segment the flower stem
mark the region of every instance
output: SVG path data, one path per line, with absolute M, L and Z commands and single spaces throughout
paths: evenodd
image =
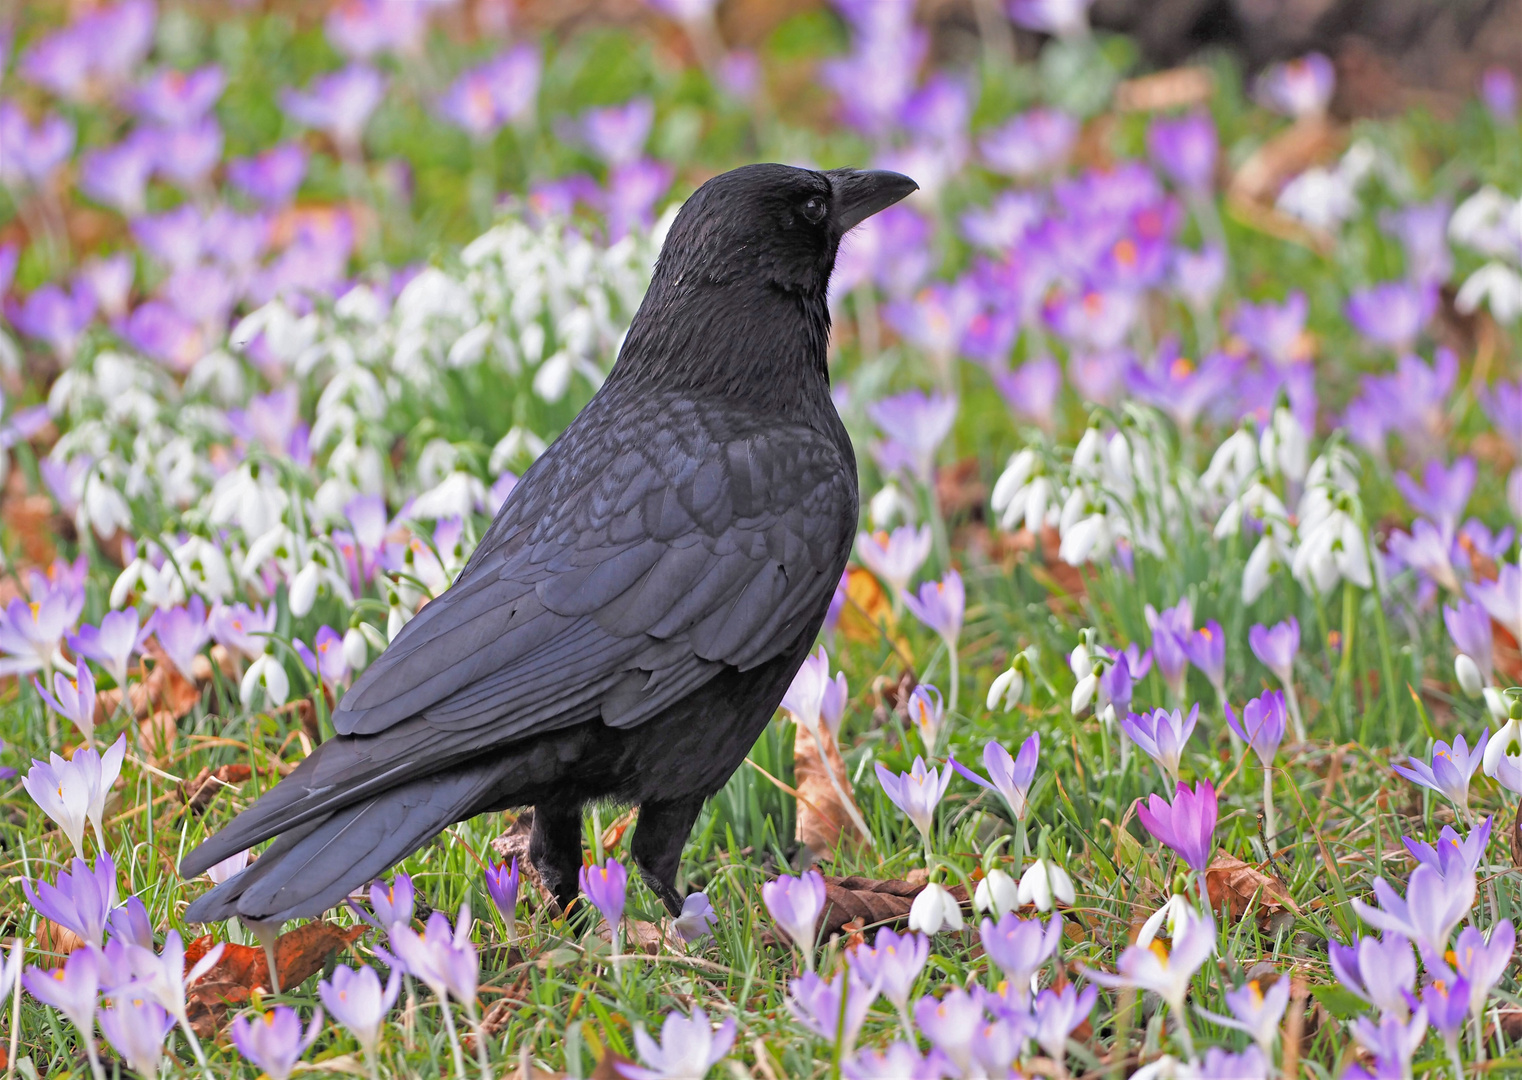
M 475 1038 L 475 1044 L 477 1063 L 483 1080 L 493 1080 L 493 1075 L 491 1071 L 485 1033 L 476 1014 L 475 1001 L 465 1002 L 465 1009 L 467 1021 Z
M 949 680 L 950 684 L 947 708 L 947 717 L 956 712 L 959 693 L 959 659 L 957 646 L 954 640 L 947 639 L 946 643 L 948 648 L 949 660 Z
M 1297 693 L 1292 680 L 1284 684 L 1284 690 L 1297 742 L 1303 744 L 1306 738 L 1306 733 Z
M 465 1075 L 465 1068 L 462 1048 L 458 1036 L 447 997 L 440 996 L 441 1012 L 447 1035 L 450 1043 L 454 1065 L 455 1075 L 463 1079 Z
M 1272 856 L 1277 833 L 1276 820 L 1276 812 L 1273 797 L 1272 769 L 1266 764 L 1263 770 L 1264 774 L 1263 787 L 1264 832 L 1269 848 L 1267 854 Z

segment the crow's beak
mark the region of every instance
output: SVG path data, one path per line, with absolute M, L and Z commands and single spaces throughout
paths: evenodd
M 834 210 L 836 221 L 842 234 L 869 217 L 896 203 L 918 189 L 918 184 L 907 176 L 892 171 L 865 171 L 850 169 L 837 169 L 828 172 L 834 195 Z

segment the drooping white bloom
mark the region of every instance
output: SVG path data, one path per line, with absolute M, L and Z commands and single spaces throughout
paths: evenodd
M 909 928 L 931 936 L 945 929 L 955 931 L 963 929 L 964 923 L 959 904 L 949 891 L 937 883 L 931 882 L 916 896 L 911 906 L 909 921 Z
M 1075 903 L 1076 895 L 1071 878 L 1063 868 L 1045 859 L 1037 859 L 1022 875 L 1018 889 L 1018 900 L 1021 905 L 1032 903 L 1042 912 L 1050 911 L 1054 901 L 1069 905 Z

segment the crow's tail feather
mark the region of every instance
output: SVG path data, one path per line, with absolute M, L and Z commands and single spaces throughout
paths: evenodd
M 336 904 L 449 826 L 489 805 L 507 764 L 499 760 L 428 776 L 343 807 L 325 817 L 286 831 L 249 868 L 192 902 L 184 915 L 189 922 L 209 922 L 238 916 L 250 922 L 314 917 Z

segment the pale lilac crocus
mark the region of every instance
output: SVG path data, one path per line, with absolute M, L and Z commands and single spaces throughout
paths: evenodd
M 1240 718 L 1228 701 L 1225 706 L 1229 726 L 1255 754 L 1265 769 L 1271 766 L 1285 733 L 1286 711 L 1284 694 L 1279 691 L 1269 691 L 1245 703 Z
M 610 167 L 631 163 L 640 157 L 654 121 L 654 104 L 649 98 L 635 98 L 621 105 L 589 109 L 581 118 L 582 135 L 592 152 Z
M 875 766 L 880 784 L 890 799 L 912 822 L 920 834 L 929 860 L 935 810 L 945 793 L 952 774 L 951 768 L 943 767 L 939 769 L 926 767 L 922 757 L 917 755 L 910 771 L 896 775 L 879 762 Z
M 838 732 L 849 693 L 844 673 L 837 671 L 832 679 L 829 674 L 829 658 L 824 646 L 820 645 L 818 649 L 807 657 L 799 669 L 783 698 L 780 706 L 793 717 L 795 723 L 812 737 L 822 761 L 826 760 L 826 749 L 820 729 L 822 719 L 833 738 Z M 861 837 L 871 845 L 871 832 L 852 798 L 833 769 L 826 769 L 830 783 Z
M 78 949 L 69 954 L 64 963 L 50 970 L 34 966 L 28 968 L 21 976 L 24 987 L 34 998 L 58 1011 L 73 1024 L 79 1033 L 90 1061 L 93 1074 L 98 1078 L 103 1076 L 95 1045 L 94 1030 L 99 985 L 98 954 L 92 949 Z
M 1352 1024 L 1352 1033 L 1357 1043 L 1376 1058 L 1376 1077 L 1411 1077 L 1411 1059 L 1426 1037 L 1429 1024 L 1425 1008 L 1418 1008 L 1408 1021 L 1388 1013 L 1384 1014 L 1377 1023 L 1370 1017 L 1359 1017 Z
M 164 1040 L 176 1021 L 156 1002 L 131 992 L 132 983 L 119 993 L 111 995 L 111 1003 L 102 1008 L 98 1016 L 102 1034 L 127 1064 L 141 1076 L 157 1076 L 163 1056 Z
M 1182 753 L 1197 723 L 1199 708 L 1197 702 L 1185 717 L 1180 709 L 1168 710 L 1159 708 L 1145 714 L 1130 713 L 1119 722 L 1123 733 L 1154 760 L 1170 780 L 1177 783 Z
M 811 870 L 797 877 L 783 875 L 762 885 L 762 897 L 769 913 L 778 926 L 804 954 L 806 969 L 813 970 L 813 952 L 819 918 L 825 908 L 826 892 L 823 877 L 817 870 Z
M 1110 988 L 1132 987 L 1157 993 L 1169 1007 L 1175 1018 L 1179 1032 L 1191 1056 L 1193 1047 L 1184 1015 L 1184 1008 L 1192 977 L 1214 952 L 1217 927 L 1212 917 L 1203 917 L 1184 919 L 1168 950 L 1155 940 L 1150 947 L 1132 945 L 1123 950 L 1113 974 L 1080 968 L 1081 973 L 1091 981 Z
M 1204 673 L 1220 699 L 1224 700 L 1225 662 L 1225 635 L 1219 623 L 1213 619 L 1183 639 L 1184 650 L 1191 663 Z
M 1494 681 L 1493 632 L 1492 621 L 1488 612 L 1479 604 L 1461 599 L 1452 606 L 1445 605 L 1443 609 L 1444 623 L 1459 653 L 1470 658 L 1479 673 L 1483 685 L 1492 685 Z
M 711 933 L 718 920 L 718 916 L 705 892 L 695 890 L 684 898 L 681 913 L 671 922 L 672 931 L 684 942 L 690 944 Z
M 1269 107 L 1298 119 L 1318 117 L 1324 113 L 1331 99 L 1335 83 L 1335 70 L 1330 59 L 1320 53 L 1313 52 L 1303 57 L 1273 66 L 1259 78 L 1256 88 L 1258 97 Z
M 1193 611 L 1191 601 L 1186 597 L 1174 606 L 1158 612 L 1149 603 L 1144 611 L 1152 636 L 1151 650 L 1155 666 L 1176 702 L 1182 703 L 1189 659 L 1183 642 L 1193 634 Z
M 958 642 L 964 619 L 966 602 L 965 588 L 960 573 L 951 568 L 940 581 L 922 583 L 917 595 L 906 591 L 901 594 L 903 602 L 913 615 L 942 638 L 948 650 L 950 691 L 949 709 L 956 711 L 959 685 Z
M 1451 745 L 1440 740 L 1435 743 L 1430 764 L 1413 756 L 1409 758 L 1409 767 L 1394 765 L 1394 771 L 1412 782 L 1437 792 L 1450 799 L 1465 817 L 1469 816 L 1468 800 L 1470 782 L 1474 773 L 1481 765 L 1491 732 L 1485 730 L 1471 751 L 1462 733 L 1457 735 Z
M 1478 1020 L 1482 1013 L 1488 995 L 1504 974 L 1512 959 L 1515 949 L 1515 931 L 1511 919 L 1501 919 L 1492 930 L 1488 942 L 1479 929 L 1467 925 L 1460 932 L 1450 961 L 1459 975 L 1469 983 L 1471 994 L 1470 1008 L 1472 1016 Z
M 1438 297 L 1436 286 L 1404 281 L 1393 281 L 1355 292 L 1347 303 L 1346 313 L 1348 320 L 1365 340 L 1401 355 L 1410 352 L 1417 338 L 1437 309 Z
M 440 1001 L 442 1016 L 453 1054 L 456 1074 L 464 1076 L 463 1056 L 448 1002 L 450 997 L 463 1006 L 470 1021 L 475 1024 L 475 1006 L 479 977 L 479 955 L 470 940 L 471 915 L 468 902 L 462 905 L 452 928 L 446 915 L 436 909 L 430 916 L 423 932 L 419 933 L 409 926 L 398 923 L 391 927 L 390 940 L 397 959 L 409 974 L 425 983 Z M 484 1056 L 484 1043 L 478 1036 L 477 1052 Z
M 1357 898 L 1352 899 L 1353 909 L 1366 923 L 1388 933 L 1394 933 L 1405 937 L 1417 945 L 1425 957 L 1441 958 L 1447 950 L 1453 928 L 1469 913 L 1476 895 L 1476 881 L 1472 875 L 1454 875 L 1447 878 L 1432 866 L 1418 865 L 1408 881 L 1406 897 L 1402 897 L 1382 878 L 1374 879 L 1373 890 L 1380 907 L 1374 907 Z
M 947 1075 L 945 1059 L 935 1050 L 922 1054 L 915 1043 L 898 1040 L 881 1050 L 864 1049 L 857 1056 L 842 1063 L 842 1075 L 848 1080 L 881 1080 L 885 1077 L 893 1077 L 899 1080 L 943 1080 Z
M 1418 863 L 1430 865 L 1446 878 L 1453 876 L 1474 876 L 1483 859 L 1491 836 L 1493 817 L 1486 817 L 1479 825 L 1472 829 L 1467 837 L 1461 838 L 1451 825 L 1444 825 L 1436 844 L 1430 844 L 1407 837 L 1402 838 L 1404 846 Z
M 180 1026 L 186 1036 L 197 1059 L 204 1066 L 204 1056 L 197 1036 L 189 1019 L 186 991 L 218 964 L 225 948 L 224 943 L 218 943 L 206 952 L 192 965 L 186 966 L 183 941 L 178 931 L 172 929 L 167 932 L 163 949 L 156 955 L 149 946 L 137 944 L 128 947 L 138 987 L 157 1002 Z
M 288 1080 L 297 1062 L 321 1032 L 323 1013 L 318 1008 L 304 1035 L 297 1011 L 287 1006 L 280 1005 L 254 1018 L 239 1016 L 231 1024 L 231 1039 L 241 1055 L 252 1062 L 273 1080 Z
M 911 390 L 879 400 L 867 407 L 867 414 L 902 453 L 902 461 L 908 472 L 927 488 L 931 485 L 935 469 L 935 458 L 940 446 L 950 434 L 956 418 L 958 403 L 955 397 L 938 393 L 927 395 L 921 390 Z
M 195 659 L 212 639 L 204 601 L 198 596 L 192 596 L 187 605 L 162 610 L 155 615 L 152 621 L 153 632 L 165 654 L 188 682 L 195 680 Z
M 922 1034 L 929 1040 L 932 1046 L 950 1061 L 957 1071 L 956 1076 L 970 1075 L 972 1062 L 972 1046 L 977 1030 L 983 1019 L 983 1011 L 979 1000 L 960 987 L 952 987 L 939 999 L 929 995 L 922 996 L 914 1005 L 914 1017 Z
M 55 587 L 30 603 L 20 598 L 13 599 L 0 616 L 0 655 L 0 676 L 26 674 L 52 667 L 61 642 L 77 620 L 78 614 L 66 589 Z
M 1351 947 L 1335 942 L 1329 942 L 1329 959 L 1332 973 L 1343 986 L 1360 999 L 1387 1013 L 1406 1019 L 1410 1010 L 1408 994 L 1415 986 L 1417 971 L 1416 961 L 1411 942 L 1396 932 L 1382 938 L 1362 937 Z
M 414 913 L 416 890 L 409 873 L 397 873 L 389 884 L 378 879 L 370 885 L 369 895 L 374 916 L 372 922 L 387 933 L 396 924 L 411 924 Z M 366 914 L 360 909 L 360 915 Z
M 228 162 L 227 171 L 228 181 L 250 198 L 268 207 L 275 208 L 286 206 L 291 202 L 305 177 L 308 159 L 306 150 L 297 142 L 279 144 L 250 158 L 234 159 Z
M 81 661 L 76 665 L 77 679 L 71 679 L 61 671 L 53 674 L 53 693 L 49 692 L 38 679 L 33 678 L 33 684 L 39 695 L 49 708 L 71 722 L 78 729 L 87 745 L 93 742 L 95 724 L 96 690 L 93 677 L 87 664 Z
M 1222 1016 L 1196 1007 L 1201 1014 L 1219 1025 L 1245 1032 L 1251 1036 L 1265 1057 L 1271 1059 L 1274 1043 L 1278 1035 L 1280 1022 L 1287 1008 L 1292 982 L 1288 977 L 1279 977 L 1265 992 L 1259 980 L 1253 979 L 1234 989 L 1226 992 L 1224 998 L 1232 1016 Z
M 1016 1002 L 1023 1008 L 1029 1001 L 1036 975 L 1056 953 L 1061 941 L 1063 920 L 1061 914 L 1053 914 L 1044 926 L 1039 920 L 1021 918 L 1012 913 L 1006 913 L 996 922 L 984 917 L 979 927 L 980 939 L 986 955 L 1006 976 Z
M 929 938 L 922 934 L 911 932 L 900 935 L 887 926 L 879 929 L 872 945 L 861 944 L 849 953 L 849 963 L 864 984 L 875 987 L 897 1010 L 906 1037 L 912 1037 L 912 1028 L 907 1010 L 909 997 L 917 978 L 928 960 Z
M 1097 999 L 1097 987 L 1090 985 L 1081 991 L 1070 982 L 1060 990 L 1048 988 L 1041 991 L 1034 1002 L 1035 1039 L 1050 1058 L 1059 1063 L 1059 1069 L 1066 1058 L 1068 1038 L 1086 1020 Z
M 1471 599 L 1481 605 L 1493 619 L 1504 627 L 1516 638 L 1522 641 L 1522 562 L 1516 563 L 1502 563 L 1498 568 L 1498 576 L 1494 581 L 1470 582 L 1467 586 L 1467 591 Z
M 854 1051 L 854 1045 L 877 991 L 863 982 L 850 970 L 838 973 L 827 981 L 812 971 L 790 981 L 787 1000 L 789 1010 L 801 1025 L 819 1038 L 841 1047 L 843 1056 L 850 1056 Z
M 321 981 L 318 986 L 319 998 L 330 1016 L 354 1034 L 368 1060 L 373 1061 L 386 1017 L 395 1003 L 400 989 L 401 967 L 393 967 L 384 988 L 374 969 L 362 964 L 357 970 L 343 965 L 337 965 L 330 980 Z
M 1249 631 L 1249 644 L 1254 654 L 1279 680 L 1284 690 L 1287 704 L 1298 742 L 1305 741 L 1305 732 L 1294 681 L 1294 662 L 1300 646 L 1300 629 L 1298 621 L 1293 615 L 1271 627 L 1256 623 Z
M 356 156 L 365 126 L 384 95 L 386 79 L 378 70 L 363 64 L 353 63 L 342 70 L 317 78 L 307 92 L 287 90 L 281 95 L 282 108 L 298 123 L 328 132 L 347 156 Z
M 580 868 L 579 883 L 581 891 L 606 920 L 611 931 L 616 935 L 621 922 L 627 898 L 627 870 L 617 859 L 609 858 L 603 864 Z
M 1004 800 L 1015 820 L 1024 820 L 1028 812 L 1027 798 L 1039 760 L 1040 736 L 1038 731 L 1026 739 L 1016 757 L 995 740 L 991 740 L 985 745 L 983 760 L 989 778 L 985 779 L 951 757 L 949 764 L 962 776 L 980 786 L 998 792 Z
M 928 684 L 921 683 L 912 690 L 905 707 L 910 725 L 918 732 L 927 752 L 933 754 L 936 750 L 946 713 L 946 707 L 939 690 Z
M 933 542 L 931 528 L 927 525 L 917 526 L 903 525 L 888 533 L 884 531 L 858 533 L 856 545 L 856 555 L 863 565 L 889 589 L 890 594 L 896 597 L 905 591 L 917 571 L 929 556 Z
M 1507 125 L 1514 124 L 1517 118 L 1519 93 L 1516 78 L 1507 68 L 1498 64 L 1487 67 L 1482 74 L 1480 81 L 1480 97 L 1497 124 Z
M 650 1037 L 642 1024 L 636 1024 L 634 1032 L 635 1045 L 644 1067 L 616 1062 L 615 1069 L 629 1080 L 700 1080 L 707 1075 L 710 1069 L 727 1055 L 733 1045 L 736 1031 L 735 1019 L 729 1017 L 715 1028 L 702 1008 L 695 1008 L 690 1017 L 675 1010 L 668 1013 L 663 1023 L 659 1042 Z
M 1445 467 L 1439 459 L 1428 460 L 1419 482 L 1404 471 L 1395 474 L 1395 484 L 1412 508 L 1433 520 L 1442 535 L 1450 539 L 1456 535 L 1459 523 L 1474 487 L 1477 476 L 1476 462 L 1471 456 L 1461 456 L 1449 467 Z
M 23 778 L 23 785 L 31 797 L 50 819 L 54 821 L 71 843 L 78 858 L 83 859 L 84 832 L 89 819 L 93 793 L 91 780 L 85 771 L 53 753 L 49 763 L 34 759 L 32 768 Z
M 77 654 L 100 663 L 114 679 L 119 687 L 126 687 L 131 657 L 141 652 L 146 639 L 154 632 L 153 619 L 146 625 L 140 625 L 140 616 L 135 609 L 107 612 L 98 628 L 88 624 L 82 625 L 77 633 L 68 638 L 69 647 Z
M 1161 796 L 1153 793 L 1145 803 L 1138 799 L 1137 814 L 1144 827 L 1156 838 L 1177 853 L 1190 868 L 1203 875 L 1213 852 L 1213 835 L 1218 813 L 1216 791 L 1209 780 L 1200 780 L 1192 791 L 1180 781 L 1177 786 L 1173 803 L 1165 802 Z
M 40 880 L 34 889 L 32 881 L 22 879 L 22 890 L 30 906 L 44 917 L 74 933 L 89 945 L 99 948 L 102 944 L 109 913 L 117 904 L 116 867 L 109 855 L 100 854 L 93 869 L 81 857 L 73 860 L 73 873 L 60 871 L 55 885 Z
M 1198 196 L 1209 191 L 1213 184 L 1218 148 L 1216 128 L 1208 113 L 1197 112 L 1175 119 L 1156 117 L 1148 128 L 1146 139 L 1149 153 L 1176 184 L 1192 195 Z
M 330 686 L 340 685 L 348 673 L 349 666 L 343 647 L 343 638 L 329 626 L 322 625 L 314 638 L 314 648 L 310 649 L 298 639 L 295 643 L 295 649 L 306 667 Z

